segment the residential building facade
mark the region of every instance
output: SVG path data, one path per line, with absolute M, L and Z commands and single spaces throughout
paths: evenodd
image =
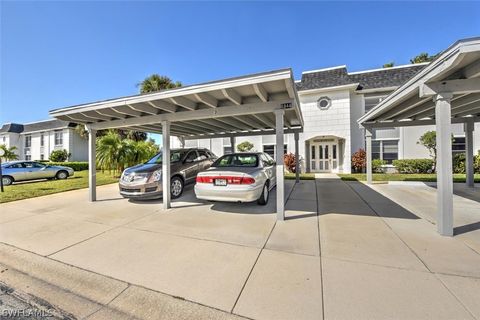
M 347 67 L 343 66 L 303 72 L 302 77 L 296 84 L 304 120 L 304 128 L 300 136 L 299 152 L 302 172 L 318 172 L 351 173 L 351 155 L 360 149 L 365 149 L 365 133 L 358 125 L 357 120 L 397 88 L 425 67 L 426 63 L 348 73 Z M 434 126 L 418 127 L 384 128 L 375 130 L 373 134 L 372 152 L 373 158 L 385 160 L 390 165 L 394 159 L 430 158 L 428 150 L 417 142 L 426 131 L 435 130 Z M 210 149 L 218 156 L 232 151 L 231 138 L 213 138 L 211 139 L 185 140 L 185 147 L 205 147 Z M 276 148 L 274 135 L 258 135 L 260 136 L 237 137 L 235 145 L 247 140 L 254 144 L 254 150 L 267 152 L 274 158 Z M 455 152 L 465 152 L 465 136 L 462 124 L 453 125 L 454 137 L 453 148 Z M 284 151 L 294 153 L 294 134 L 285 134 Z M 476 123 L 474 137 L 474 150 L 480 150 L 480 124 Z M 181 147 L 180 141 L 174 139 L 171 146 Z
M 4 145 L 8 148 L 15 146 L 17 148 L 15 151 L 19 158 L 23 160 L 48 160 L 53 150 L 65 150 L 70 154 L 69 161 L 87 161 L 88 157 L 87 140 L 79 135 L 75 130 L 76 124 L 64 121 L 54 119 L 22 124 L 12 123 L 4 124 L 0 129 L 0 145 Z

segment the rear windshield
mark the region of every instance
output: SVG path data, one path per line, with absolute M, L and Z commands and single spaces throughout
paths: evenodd
M 258 156 L 254 154 L 231 154 L 229 155 L 225 155 L 216 160 L 212 165 L 212 167 L 258 167 Z
M 170 159 L 171 163 L 180 161 L 182 159 L 186 152 L 186 150 L 171 150 L 170 155 L 171 161 Z M 162 152 L 161 152 L 155 156 L 148 161 L 147 164 L 161 164 L 162 162 Z

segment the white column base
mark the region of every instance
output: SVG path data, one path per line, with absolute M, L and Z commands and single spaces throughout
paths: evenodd
M 285 203 L 284 176 L 284 110 L 275 110 L 276 128 L 276 183 L 277 197 L 276 202 L 277 220 L 282 222 L 285 218 L 284 207 Z
M 162 179 L 163 209 L 167 209 L 171 208 L 170 175 L 170 123 L 167 121 L 162 121 L 162 138 L 163 142 L 162 153 Z

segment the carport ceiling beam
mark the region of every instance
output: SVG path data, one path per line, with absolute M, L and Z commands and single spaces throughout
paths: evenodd
M 291 100 L 282 100 L 278 101 L 271 101 L 264 103 L 259 102 L 259 103 L 246 104 L 239 106 L 231 106 L 212 109 L 204 109 L 186 112 L 167 113 L 163 114 L 144 116 L 136 118 L 130 118 L 92 124 L 92 128 L 99 130 L 100 129 L 116 128 L 121 127 L 158 123 L 164 120 L 174 122 L 178 122 L 192 120 L 206 119 L 228 117 L 234 117 L 249 114 L 265 113 L 272 112 L 276 110 L 283 109 L 283 106 L 292 104 Z
M 254 90 L 257 95 L 263 102 L 267 102 L 269 99 L 268 93 L 261 84 L 254 84 L 253 86 Z
M 175 105 L 163 100 L 157 100 L 155 101 L 147 101 L 148 104 L 153 107 L 164 111 L 166 112 L 173 113 L 177 111 L 177 107 Z
M 173 97 L 169 99 L 173 102 L 173 103 L 191 111 L 193 111 L 197 109 L 197 103 L 196 103 L 193 101 L 183 97 L 179 96 L 180 97 Z
M 235 90 L 231 89 L 222 89 L 222 93 L 226 99 L 230 100 L 233 103 L 237 105 L 241 105 L 242 103 L 242 98 Z
M 215 108 L 218 106 L 218 100 L 206 93 L 197 93 L 193 95 L 201 102 L 210 107 Z
M 131 105 L 130 107 L 135 110 L 141 112 L 148 114 L 155 115 L 160 113 L 160 109 L 153 107 L 149 105 L 143 104 L 133 104 L 135 105 Z
M 425 83 L 422 85 L 420 85 L 420 97 L 434 96 L 439 93 L 443 93 L 460 94 L 469 93 L 480 92 L 480 78 L 472 78 L 470 79 L 461 79 L 441 81 L 429 83 Z

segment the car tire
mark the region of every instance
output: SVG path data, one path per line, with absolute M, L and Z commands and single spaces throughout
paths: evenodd
M 178 176 L 174 176 L 171 180 L 170 190 L 171 196 L 172 199 L 176 199 L 180 197 L 182 195 L 184 187 L 184 183 L 182 179 Z
M 68 172 L 63 170 L 57 172 L 55 178 L 60 180 L 65 179 L 69 178 L 68 177 Z
M 11 185 L 14 181 L 14 179 L 12 177 L 8 176 L 2 176 L 2 181 L 4 186 L 6 186 Z
M 260 197 L 257 201 L 258 204 L 261 205 L 265 205 L 268 203 L 269 197 L 269 187 L 268 182 L 264 185 L 261 196 Z

